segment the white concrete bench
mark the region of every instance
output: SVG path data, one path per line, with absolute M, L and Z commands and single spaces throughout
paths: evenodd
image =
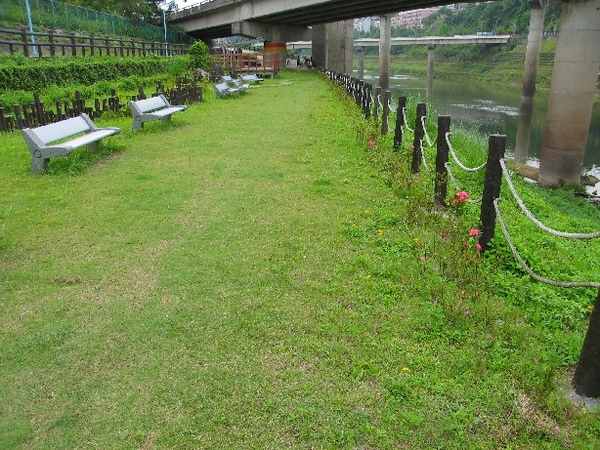
M 214 84 L 214 88 L 216 93 L 216 97 L 218 98 L 240 92 L 239 89 L 233 88 L 232 88 L 226 84 L 228 83 L 222 82 L 224 83 Z
M 129 103 L 133 116 L 134 121 L 132 129 L 137 130 L 143 127 L 144 123 L 157 120 L 168 121 L 173 113 L 186 110 L 188 106 L 184 105 L 171 105 L 163 94 L 158 96 L 136 101 L 130 101 Z
M 251 83 L 252 82 L 258 84 L 264 80 L 255 74 L 241 74 L 242 81 L 247 83 Z
M 32 156 L 32 171 L 37 174 L 48 169 L 49 159 L 53 157 L 66 155 L 83 146 L 94 148 L 98 141 L 106 137 L 120 133 L 120 128 L 112 127 L 98 128 L 87 114 L 83 113 L 79 116 L 35 128 L 27 128 L 20 130 L 28 146 Z

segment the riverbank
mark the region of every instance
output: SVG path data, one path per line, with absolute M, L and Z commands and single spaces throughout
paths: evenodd
M 467 78 L 474 81 L 518 87 L 522 86 L 524 65 L 526 52 L 526 42 L 517 42 L 511 49 L 498 46 L 493 52 L 483 53 L 481 57 L 476 59 L 470 53 L 467 58 L 461 56 L 461 50 L 469 50 L 462 46 L 453 46 L 452 52 L 436 49 L 435 70 L 435 76 L 442 78 L 454 80 L 463 80 Z M 423 77 L 427 75 L 427 48 L 416 47 L 400 54 L 391 55 L 391 73 L 408 74 Z M 544 39 L 542 44 L 537 79 L 537 88 L 542 89 L 550 89 L 553 60 L 557 42 L 556 38 Z M 365 67 L 368 71 L 377 73 L 379 64 L 377 56 L 371 55 L 365 57 Z
M 562 392 L 580 350 L 595 289 L 559 289 L 533 282 L 519 269 L 501 237 L 485 258 L 474 248 L 478 206 L 466 204 L 444 215 L 431 213 L 432 177 L 425 172 L 416 177 L 408 169 L 409 140 L 396 152 L 359 113 L 355 105 L 313 71 L 282 71 L 278 78 L 264 82 L 238 97 L 217 100 L 212 92 L 168 122 L 152 122 L 134 133 L 130 117 L 105 117 L 98 125 L 122 127 L 122 133 L 102 144 L 98 154 L 84 150 L 51 161 L 51 172 L 40 177 L 30 174 L 30 157 L 20 133 L 5 134 L 0 157 L 0 355 L 0 448 L 104 448 L 308 449 L 315 448 L 461 448 L 584 449 L 600 441 L 597 413 L 574 406 Z M 541 238 L 517 218 L 508 198 L 503 203 L 525 257 L 549 276 L 594 277 L 600 251 L 594 242 L 554 245 L 553 238 Z M 542 210 L 550 226 L 585 231 L 600 228 L 599 213 L 566 191 L 545 191 L 515 178 L 529 203 Z M 467 135 L 456 131 L 461 150 L 472 148 L 466 161 L 474 166 L 481 151 Z M 474 197 L 481 181 L 464 179 Z

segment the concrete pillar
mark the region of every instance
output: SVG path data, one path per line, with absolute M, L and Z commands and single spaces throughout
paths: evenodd
M 321 68 L 327 68 L 326 53 L 326 24 L 320 24 L 318 25 L 314 25 L 312 29 L 313 33 L 312 44 L 312 53 L 313 61 L 316 67 Z
M 358 78 L 362 80 L 364 77 L 364 60 L 365 48 L 363 47 L 359 47 L 357 51 L 358 55 Z
M 543 32 L 545 9 L 549 0 L 530 0 L 531 12 L 527 47 L 520 109 L 515 151 L 515 160 L 522 162 L 526 161 L 528 156 L 532 115 L 540 50 Z
M 379 58 L 380 71 L 379 78 L 379 85 L 382 90 L 389 90 L 390 69 L 391 47 L 391 16 L 387 15 L 380 15 L 380 35 Z
M 345 73 L 351 75 L 353 68 L 352 64 L 353 52 L 353 20 L 348 20 L 313 26 L 313 59 L 318 67 Z
M 428 66 L 427 77 L 426 96 L 429 98 L 433 96 L 433 85 L 434 73 L 435 51 L 435 45 L 428 45 Z
M 539 182 L 545 185 L 555 185 L 561 181 L 579 183 L 583 166 L 583 162 L 600 66 L 600 0 L 573 0 L 563 2 L 560 30 L 555 57 L 546 123 L 545 135 L 541 155 Z

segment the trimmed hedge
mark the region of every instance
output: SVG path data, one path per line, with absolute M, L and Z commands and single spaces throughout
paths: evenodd
M 50 85 L 64 86 L 80 84 L 91 84 L 106 80 L 116 80 L 120 78 L 135 75 L 144 77 L 167 72 L 170 63 L 169 59 L 160 57 L 142 58 L 104 58 L 92 59 L 88 58 L 40 60 L 31 60 L 21 65 L 3 65 L 0 69 L 0 91 L 7 90 L 23 90 L 36 92 Z

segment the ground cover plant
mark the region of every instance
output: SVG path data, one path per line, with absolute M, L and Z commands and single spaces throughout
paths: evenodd
M 1 136 L 0 168 L 0 448 L 143 448 L 147 449 L 308 448 L 526 448 L 533 449 L 592 448 L 600 441 L 599 416 L 568 401 L 562 391 L 581 345 L 594 290 L 563 290 L 533 283 L 516 265 L 500 237 L 491 252 L 482 258 L 470 230 L 478 228 L 476 207 L 466 203 L 445 214 L 431 213 L 432 176 L 409 174 L 408 142 L 397 152 L 338 90 L 314 72 L 283 72 L 277 80 L 267 80 L 239 97 L 216 100 L 212 94 L 168 122 L 154 122 L 134 134 L 129 118 L 106 116 L 99 123 L 124 128 L 121 134 L 103 142 L 99 153 L 83 151 L 52 160 L 47 175 L 32 176 L 28 151 L 19 133 Z M 549 240 L 542 256 L 535 232 L 522 229 L 519 244 L 545 274 L 596 276 L 597 243 L 558 245 Z M 544 191 L 516 179 L 517 184 L 554 224 L 593 230 L 600 228 L 598 212 L 566 191 Z M 478 139 L 456 132 L 455 146 L 470 163 L 482 158 Z M 475 197 L 479 183 L 462 176 L 463 188 Z M 517 212 L 506 214 L 521 228 Z

